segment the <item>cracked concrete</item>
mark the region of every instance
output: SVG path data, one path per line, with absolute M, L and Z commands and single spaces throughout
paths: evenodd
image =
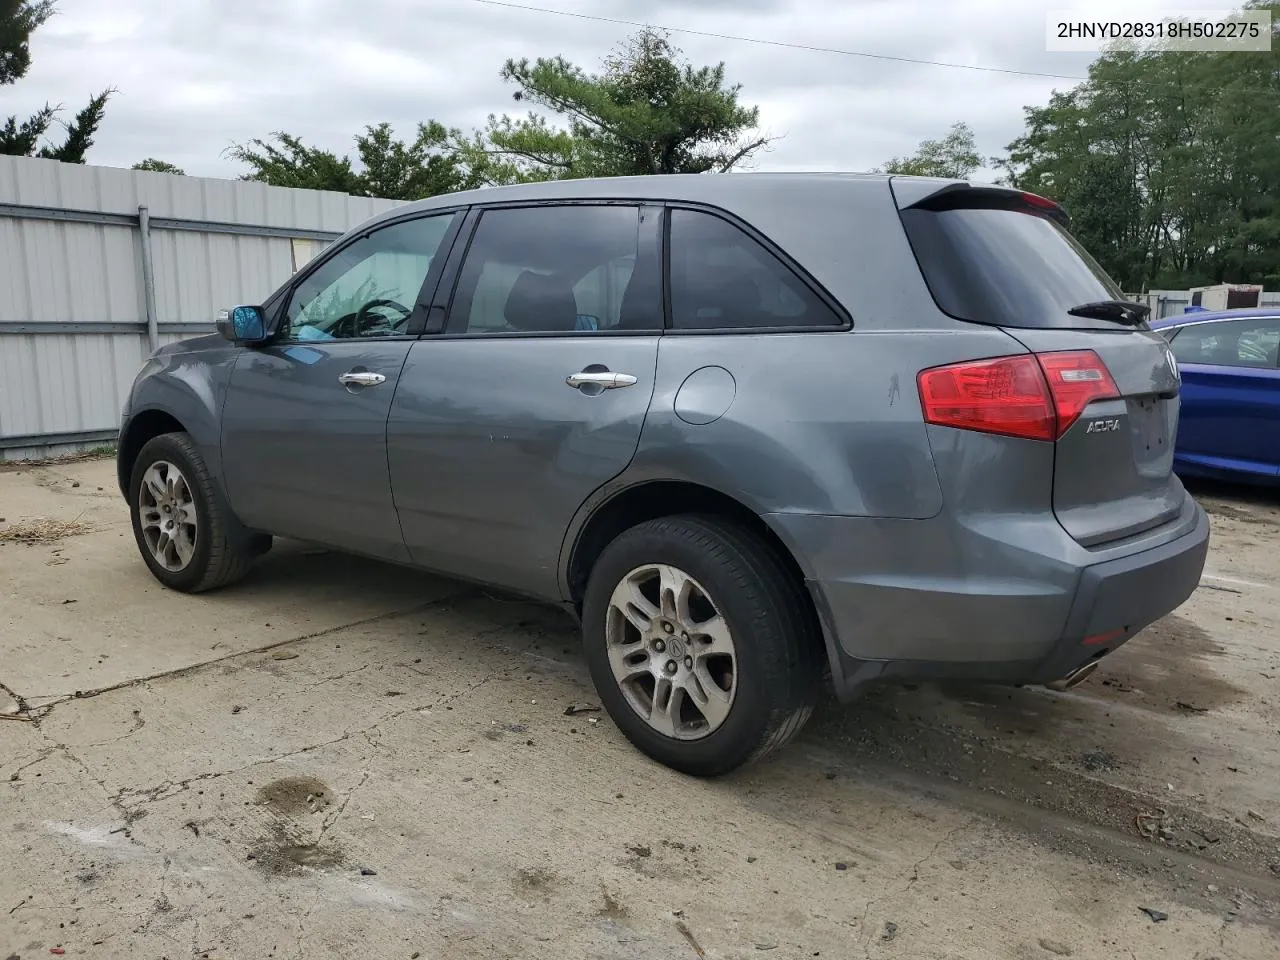
M 1274 958 L 1280 863 L 1275 688 L 1257 677 L 1280 664 L 1280 597 L 1268 592 L 1280 565 L 1252 536 L 1280 512 L 1257 506 L 1259 522 L 1215 517 L 1215 563 L 1237 593 L 1207 590 L 1179 613 L 1201 633 L 1153 634 L 1186 664 L 1181 674 L 1140 637 L 1110 674 L 1132 692 L 1104 686 L 1065 696 L 1033 691 L 892 690 L 845 709 L 827 703 L 800 741 L 773 761 L 717 782 L 692 781 L 644 760 L 602 715 L 563 716 L 568 704 L 595 701 L 571 624 L 558 612 L 398 569 L 283 544 L 241 586 L 200 599 L 160 591 L 138 560 L 105 462 L 0 475 L 6 517 L 87 515 L 92 531 L 56 545 L 68 562 L 47 567 L 45 547 L 0 546 L 0 681 L 30 722 L 0 721 L 0 956 L 161 957 L 268 958 L 694 958 L 687 932 L 707 956 L 1016 958 Z M 1174 841 L 1145 841 L 1133 830 L 1134 805 L 1166 806 Z M 1176 707 L 1188 670 L 1207 697 Z M 1202 849 L 1184 844 L 1192 823 L 1216 838 Z M 1170 915 L 1157 925 L 1138 910 L 1147 905 Z M 1233 787 L 1226 765 L 1247 771 Z

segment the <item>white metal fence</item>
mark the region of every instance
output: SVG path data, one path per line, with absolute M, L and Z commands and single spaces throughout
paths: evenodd
M 1192 295 L 1190 290 L 1153 290 L 1139 297 L 1152 307 L 1152 318 L 1163 318 L 1182 314 L 1187 306 L 1191 305 Z M 1280 291 L 1264 290 L 1259 300 L 1259 307 L 1280 309 Z
M 0 460 L 55 455 L 115 439 L 123 397 L 146 356 L 157 345 L 212 330 L 217 310 L 238 303 L 259 302 L 327 244 L 357 224 L 397 202 L 250 183 L 66 164 L 48 160 L 0 156 Z
M 0 460 L 60 454 L 114 439 L 124 396 L 147 354 L 157 345 L 211 330 L 216 311 L 231 304 L 260 301 L 334 238 L 396 202 L 250 183 L 65 164 L 49 160 L 0 156 Z M 1191 300 L 1189 291 L 1160 290 L 1149 293 L 1155 316 L 1178 315 Z M 1261 302 L 1280 308 L 1280 292 L 1267 291 Z

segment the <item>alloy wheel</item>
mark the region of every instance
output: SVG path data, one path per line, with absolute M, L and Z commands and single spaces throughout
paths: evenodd
M 139 492 L 139 517 L 143 538 L 153 558 L 165 569 L 175 573 L 184 570 L 193 558 L 198 532 L 198 519 L 193 495 L 185 477 L 179 468 L 170 462 L 161 460 L 151 464 L 144 473 Z
M 607 652 L 612 673 L 630 707 L 655 730 L 676 740 L 701 739 L 717 730 L 727 719 L 737 691 L 737 655 L 732 632 L 707 591 L 689 573 L 668 564 L 649 564 L 634 569 L 619 582 L 610 597 L 606 627 Z

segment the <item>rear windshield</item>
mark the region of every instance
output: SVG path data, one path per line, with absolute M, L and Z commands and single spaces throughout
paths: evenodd
M 1116 329 L 1113 323 L 1070 316 L 1067 309 L 1089 302 L 1122 299 L 1123 293 L 1065 228 L 1045 216 L 1019 210 L 962 207 L 940 210 L 912 208 L 901 211 L 904 227 L 927 284 L 938 306 L 951 316 L 965 320 L 1008 327 Z

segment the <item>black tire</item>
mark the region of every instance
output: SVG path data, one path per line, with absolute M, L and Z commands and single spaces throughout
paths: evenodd
M 812 606 L 801 585 L 762 538 L 736 523 L 712 516 L 681 515 L 647 521 L 625 531 L 606 547 L 592 569 L 583 602 L 583 632 L 586 658 L 598 693 L 611 718 L 638 749 L 667 766 L 690 775 L 705 777 L 719 776 L 763 757 L 786 743 L 799 732 L 810 715 L 820 689 L 822 644 Z M 701 584 L 730 629 L 735 648 L 737 687 L 731 708 L 720 726 L 700 739 L 680 740 L 657 731 L 632 708 L 612 672 L 606 647 L 606 624 L 612 591 L 632 571 L 647 564 L 669 564 L 679 568 Z
M 228 507 L 195 444 L 184 431 L 156 436 L 143 446 L 133 466 L 129 488 L 129 502 L 132 525 L 139 552 L 154 576 L 165 586 L 182 592 L 199 593 L 226 586 L 243 578 L 256 557 L 271 547 L 271 537 L 245 531 Z M 194 548 L 189 562 L 180 570 L 170 570 L 157 561 L 145 539 L 140 514 L 140 491 L 146 471 L 158 461 L 168 461 L 180 470 L 188 483 L 197 518 Z

